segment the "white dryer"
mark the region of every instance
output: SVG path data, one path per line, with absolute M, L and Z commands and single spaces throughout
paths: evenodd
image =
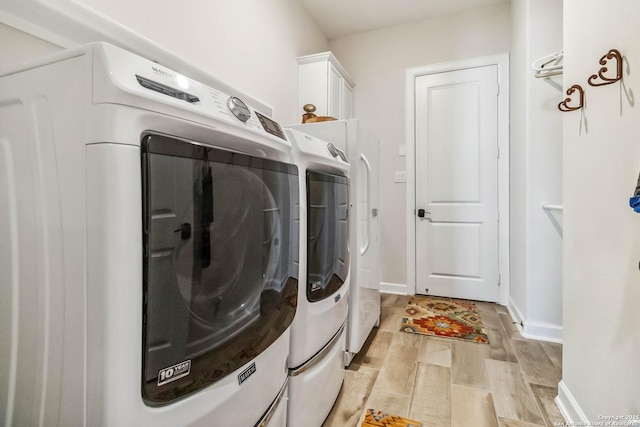
M 301 211 L 300 220 L 300 284 L 298 292 L 297 311 L 292 327 L 289 363 L 289 396 L 287 425 L 291 427 L 304 426 L 320 426 L 329 413 L 339 393 L 344 377 L 344 354 L 346 346 L 346 324 L 348 308 L 350 272 L 349 233 L 349 174 L 350 168 L 346 155 L 332 144 L 297 131 L 286 129 L 286 133 L 292 144 L 293 161 L 299 166 Z
M 373 327 L 379 323 L 380 313 L 380 297 L 379 292 L 381 276 L 379 217 L 378 202 L 379 140 L 358 119 L 351 119 L 304 124 L 289 127 L 319 138 L 333 144 L 347 154 L 351 167 L 351 190 L 352 212 L 350 216 L 351 267 L 350 284 L 349 317 L 347 328 L 347 365 L 361 349 Z
M 285 426 L 290 325 L 295 315 L 298 277 L 299 213 L 298 167 L 290 163 L 290 145 L 278 124 L 235 97 L 108 44 L 98 43 L 60 53 L 18 70 L 0 73 L 0 279 L 4 290 L 0 303 L 0 394 L 1 425 L 93 426 Z

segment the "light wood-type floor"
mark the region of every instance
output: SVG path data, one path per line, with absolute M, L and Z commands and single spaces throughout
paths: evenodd
M 401 319 L 409 297 L 382 294 L 381 324 L 374 329 L 361 351 L 346 370 L 345 380 L 339 396 L 323 427 L 359 427 L 365 409 L 370 408 L 420 421 L 424 427 L 520 427 L 551 426 L 564 420 L 553 400 L 557 394 L 557 386 L 561 378 L 562 345 L 525 339 L 518 333 L 505 307 L 496 304 L 477 302 L 477 307 L 488 334 L 490 344 L 472 343 L 444 338 L 430 337 L 400 331 Z

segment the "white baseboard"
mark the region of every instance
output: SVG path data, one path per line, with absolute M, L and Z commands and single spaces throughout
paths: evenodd
M 525 321 L 522 334 L 526 338 L 557 343 L 563 344 L 563 328 L 556 325 L 540 323 L 530 322 Z
M 380 282 L 380 291 L 385 293 L 403 295 L 413 295 L 413 291 L 410 294 L 408 286 L 404 284 L 385 282 Z
M 514 321 L 517 325 L 522 326 L 524 317 L 511 297 L 510 296 L 507 306 L 508 311 Z
M 567 422 L 567 425 L 575 425 L 578 423 L 587 423 L 589 420 L 582 410 L 564 382 L 565 381 L 560 381 L 558 388 L 558 394 L 555 400 L 555 402 L 564 418 Z M 588 424 L 580 424 L 584 426 Z
M 520 333 L 524 338 L 550 342 L 559 343 L 563 343 L 563 328 L 557 325 L 527 321 L 522 314 L 513 300 L 509 297 L 509 302 L 507 308 Z

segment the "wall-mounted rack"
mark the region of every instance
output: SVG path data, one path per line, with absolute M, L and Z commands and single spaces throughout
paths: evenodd
M 562 62 L 563 58 L 563 49 L 540 58 L 534 61 L 531 66 L 534 71 L 534 77 L 539 78 L 545 78 L 550 77 L 555 75 L 559 75 L 563 73 L 563 66 Z
M 600 58 L 599 63 L 601 67 L 597 73 L 590 76 L 587 81 L 589 85 L 595 87 L 609 85 L 622 80 L 623 74 L 623 55 L 616 49 L 610 49 L 607 53 Z M 583 108 L 585 96 L 584 89 L 579 84 L 573 84 L 566 92 L 568 97 L 558 104 L 558 109 L 563 112 L 575 111 Z M 610 69 L 609 62 L 615 60 L 615 76 L 610 76 Z M 577 92 L 578 98 L 577 105 L 572 97 Z M 541 62 L 544 58 L 537 60 Z

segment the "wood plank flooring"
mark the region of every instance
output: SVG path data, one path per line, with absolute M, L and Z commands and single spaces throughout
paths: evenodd
M 554 401 L 561 375 L 562 345 L 525 339 L 517 331 L 505 307 L 496 304 L 475 302 L 486 329 L 491 344 L 480 344 L 400 332 L 400 324 L 409 297 L 382 293 L 381 305 L 382 309 L 380 326 L 374 329 L 361 351 L 346 370 L 344 384 L 336 402 L 323 427 L 359 427 L 367 407 L 419 421 L 426 427 L 494 427 L 551 426 L 564 421 Z

